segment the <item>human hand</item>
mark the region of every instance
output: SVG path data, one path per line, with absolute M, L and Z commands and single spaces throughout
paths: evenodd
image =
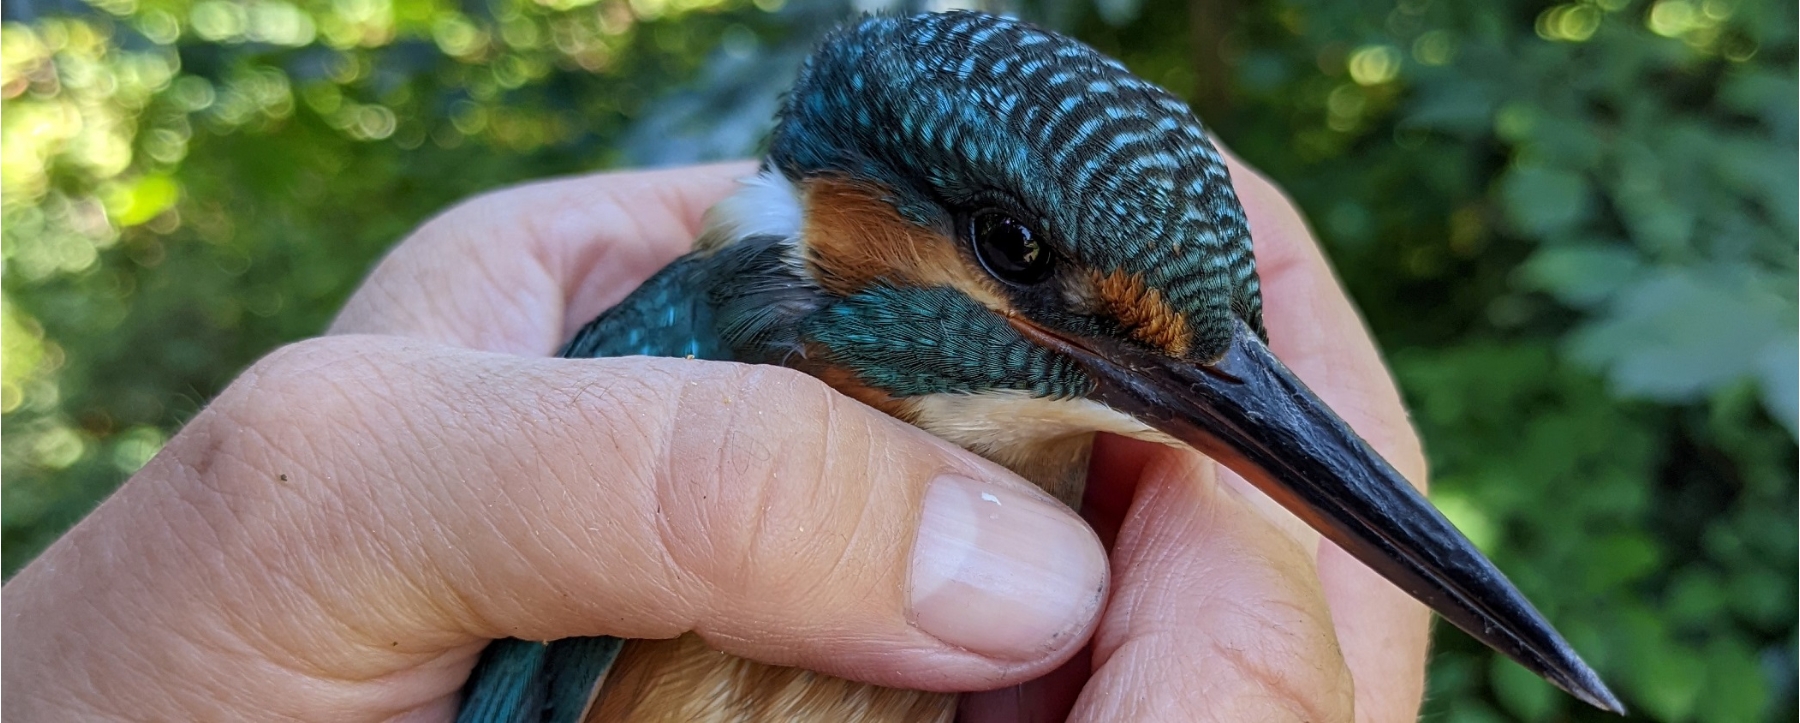
M 947 689 L 994 687 L 1028 679 L 1069 658 L 1089 635 L 1105 590 L 1104 550 L 1077 516 L 1008 472 L 784 369 L 666 359 L 548 360 L 562 339 L 692 242 L 702 210 L 752 169 L 740 166 L 598 176 L 532 185 L 477 198 L 428 223 L 395 249 L 349 302 L 328 336 L 279 349 L 236 380 L 121 489 L 4 588 L 7 713 L 25 719 L 449 719 L 478 652 L 493 637 L 548 639 L 576 635 L 667 637 L 693 629 L 719 649 L 768 662 L 804 666 L 892 686 Z M 978 540 L 1002 589 L 909 600 L 908 577 L 949 571 Z M 1005 501 L 1006 514 L 948 527 L 986 494 Z M 1010 624 L 973 627 L 953 623 L 986 619 Z
M 334 719 L 449 716 L 476 653 L 490 637 L 667 636 L 692 629 L 726 652 L 887 685 L 942 690 L 992 688 L 1038 677 L 1069 658 L 1096 627 L 1094 670 L 1076 714 L 1096 719 L 1352 719 L 1392 721 L 1415 715 L 1422 678 L 1426 615 L 1419 606 L 1196 455 L 1109 439 L 1097 452 L 1093 519 L 1105 533 L 1118 528 L 1110 605 L 1100 614 L 1103 555 L 1088 528 L 1014 476 L 784 370 L 678 360 L 547 360 L 540 357 L 691 242 L 700 212 L 749 169 L 734 166 L 560 180 L 488 195 L 429 222 L 384 261 L 341 314 L 334 335 L 278 350 L 235 382 L 99 509 L 5 587 L 7 713 L 38 717 Z M 1412 480 L 1423 478 L 1417 447 L 1376 353 L 1291 207 L 1266 184 L 1234 168 L 1255 231 L 1275 351 Z M 970 546 L 970 534 L 931 523 L 983 492 L 1004 496 L 1015 513 L 974 532 L 1009 586 L 956 599 L 910 600 L 914 551 Z M 1012 623 L 950 626 L 924 605 L 953 606 L 969 619 Z M 1007 699 L 991 694 L 971 700 L 971 709 Z

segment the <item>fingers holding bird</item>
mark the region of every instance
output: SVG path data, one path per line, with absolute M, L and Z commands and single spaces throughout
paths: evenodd
M 288 559 L 283 544 L 340 553 L 280 573 L 326 600 L 306 630 L 371 631 L 358 647 L 375 653 L 368 665 L 415 666 L 432 649 L 472 664 L 478 641 L 502 636 L 538 640 L 586 634 L 659 639 L 694 630 L 717 649 L 764 662 L 801 667 L 889 686 L 935 691 L 993 687 L 1037 675 L 1067 658 L 1086 639 L 1103 598 L 1107 573 L 1100 543 L 1075 515 L 1021 479 L 832 392 L 818 381 L 783 369 L 642 358 L 576 362 L 484 353 L 393 337 L 345 336 L 308 342 L 272 355 L 208 411 L 230 421 L 197 427 L 218 432 L 204 466 L 214 478 L 243 480 L 276 469 L 293 492 L 252 515 L 292 515 L 331 540 L 253 539 L 263 549 L 249 561 Z M 452 696 L 462 677 L 445 675 L 441 694 Z M 303 419 L 268 412 L 305 409 Z
M 930 690 L 987 689 L 1031 678 L 1067 659 L 1090 634 L 1106 588 L 1105 552 L 1081 520 L 1018 477 L 786 370 L 663 359 L 542 360 L 580 320 L 611 303 L 690 242 L 701 212 L 749 167 L 740 165 L 672 172 L 589 176 L 501 191 L 448 212 L 394 250 L 347 306 L 328 337 L 283 348 L 247 371 L 96 512 L 8 585 L 8 623 L 85 630 L 136 629 L 137 635 L 60 640 L 32 686 L 42 701 L 72 700 L 70 688 L 90 679 L 145 695 L 86 697 L 131 705 L 113 712 L 129 717 L 225 717 L 242 710 L 313 720 L 449 714 L 477 653 L 490 637 L 556 638 L 586 634 L 666 636 L 697 629 L 716 649 L 892 686 Z M 138 580 L 97 590 L 65 589 L 81 580 Z M 230 676 L 219 674 L 220 650 L 233 662 Z
M 384 263 L 340 318 L 335 331 L 382 331 L 516 353 L 541 354 L 554 347 L 574 324 L 611 304 L 643 277 L 686 247 L 699 225 L 701 212 L 751 168 L 741 164 L 683 171 L 599 175 L 530 185 L 476 199 L 432 222 Z M 1276 353 L 1415 484 L 1424 483 L 1422 456 L 1379 355 L 1296 209 L 1272 184 L 1244 166 L 1233 164 L 1234 182 L 1250 220 L 1267 303 L 1265 313 Z M 1347 660 L 1356 679 L 1380 682 L 1355 688 L 1359 721 L 1405 720 L 1415 714 L 1421 692 L 1428 618 L 1421 607 L 1227 471 L 1220 479 L 1245 493 L 1205 492 L 1208 503 L 1256 511 L 1264 526 L 1283 532 L 1298 549 L 1317 551 L 1302 571 L 1330 604 L 1330 615 L 1306 619 L 1307 626 L 1328 621 L 1342 646 L 1329 660 Z M 1111 501 L 1114 512 L 1089 515 L 1106 538 L 1134 506 L 1127 481 L 1125 497 Z M 518 237 L 522 226 L 528 253 L 495 247 L 490 238 Z M 697 436 L 701 443 L 685 455 L 699 457 L 732 431 L 720 428 L 721 437 Z M 967 631 L 999 629 L 977 617 L 959 616 Z M 484 264 L 438 263 L 434 258 L 493 256 Z M 425 290 L 455 288 L 460 300 L 433 299 Z M 1156 579 L 1141 573 L 1119 587 L 1122 592 Z M 690 420 L 717 417 L 717 408 L 691 409 Z M 732 488 L 707 491 L 709 498 L 731 499 Z M 1145 644 L 1131 643 L 1123 660 L 1133 660 Z M 495 328 L 509 328 L 509 338 L 492 338 Z M 510 314 L 510 321 L 497 327 L 496 314 Z M 1242 619 L 1218 623 L 1252 625 L 1258 621 Z M 423 302 L 428 307 L 416 314 L 404 313 Z M 880 667 L 884 662 L 838 663 Z M 1252 527 L 1220 535 L 1250 534 Z M 936 623 L 956 625 L 958 615 Z
M 1345 293 L 1298 208 L 1267 178 L 1228 155 L 1235 187 L 1249 218 L 1265 300 L 1265 317 L 1273 351 L 1376 450 L 1420 490 L 1426 488 L 1427 472 L 1423 451 L 1393 381 L 1363 321 Z M 1344 657 L 1356 681 L 1357 720 L 1369 723 L 1414 720 L 1423 696 L 1425 651 L 1429 644 L 1430 616 L 1425 607 L 1259 494 L 1250 493 L 1243 498 L 1317 553 L 1317 571 Z M 1249 485 L 1223 469 L 1222 478 L 1247 490 Z

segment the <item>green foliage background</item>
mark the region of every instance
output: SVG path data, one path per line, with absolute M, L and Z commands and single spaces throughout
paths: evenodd
M 997 6 L 1076 33 L 1192 101 L 1225 142 L 1283 183 L 1307 211 L 1392 361 L 1432 455 L 1435 498 L 1618 687 L 1638 719 L 1672 722 L 1794 721 L 1796 665 L 1796 16 L 1790 0 L 1506 0 L 1476 4 L 1438 0 L 1041 0 Z M 4 571 L 16 571 L 153 454 L 177 427 L 246 364 L 281 343 L 319 332 L 377 255 L 429 214 L 471 193 L 543 175 L 751 154 L 781 87 L 817 32 L 851 10 L 836 0 L 568 0 L 22 0 L 6 3 L 1 52 L 4 283 L 0 409 L 4 414 Z M 1604 720 L 1456 632 L 1440 633 L 1426 718 L 1462 722 Z

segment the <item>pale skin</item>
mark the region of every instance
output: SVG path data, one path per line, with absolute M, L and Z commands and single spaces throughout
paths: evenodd
M 1193 452 L 1108 437 L 1098 446 L 1086 517 L 1110 547 L 1110 593 L 1075 634 L 980 654 L 922 633 L 908 613 L 907 572 L 927 484 L 946 472 L 1031 496 L 1025 481 L 787 370 L 675 359 L 548 360 L 566 337 L 692 243 L 703 211 L 753 168 L 735 165 L 561 179 L 491 193 L 455 207 L 403 240 L 350 300 L 326 336 L 279 349 L 245 372 L 100 507 L 4 587 L 5 716 L 9 719 L 449 720 L 478 649 L 491 637 L 670 637 L 691 629 L 724 652 L 883 685 L 932 690 L 994 689 L 1046 676 L 1092 643 L 1092 671 L 1025 688 L 1054 708 L 1074 703 L 1070 720 L 1391 722 L 1415 719 L 1421 701 L 1428 630 L 1426 611 L 1223 469 Z M 1377 351 L 1294 206 L 1266 180 L 1238 164 L 1232 174 L 1251 221 L 1273 350 L 1404 475 L 1422 485 L 1426 471 L 1418 441 Z

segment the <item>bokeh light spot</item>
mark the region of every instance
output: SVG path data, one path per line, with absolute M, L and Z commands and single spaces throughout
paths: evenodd
M 1684 0 L 1662 0 L 1653 7 L 1647 18 L 1647 25 L 1653 32 L 1666 37 L 1677 37 L 1694 28 L 1699 15 L 1692 4 Z
M 164 445 L 166 440 L 162 432 L 155 427 L 145 426 L 136 426 L 119 435 L 113 447 L 112 462 L 124 474 L 134 474 L 156 455 Z
M 1387 45 L 1362 46 L 1350 54 L 1348 61 L 1348 69 L 1352 79 L 1358 84 L 1366 86 L 1386 83 L 1396 78 L 1401 68 L 1402 58 L 1398 49 Z
M 1569 42 L 1584 42 L 1591 38 L 1600 27 L 1602 15 L 1601 10 L 1595 6 L 1583 3 L 1559 5 L 1548 9 L 1538 15 L 1535 25 L 1536 34 L 1547 40 Z
M 1454 59 L 1456 48 L 1454 35 L 1444 30 L 1433 30 L 1421 34 L 1415 41 L 1412 47 L 1413 58 L 1423 65 L 1432 66 L 1447 65 Z

